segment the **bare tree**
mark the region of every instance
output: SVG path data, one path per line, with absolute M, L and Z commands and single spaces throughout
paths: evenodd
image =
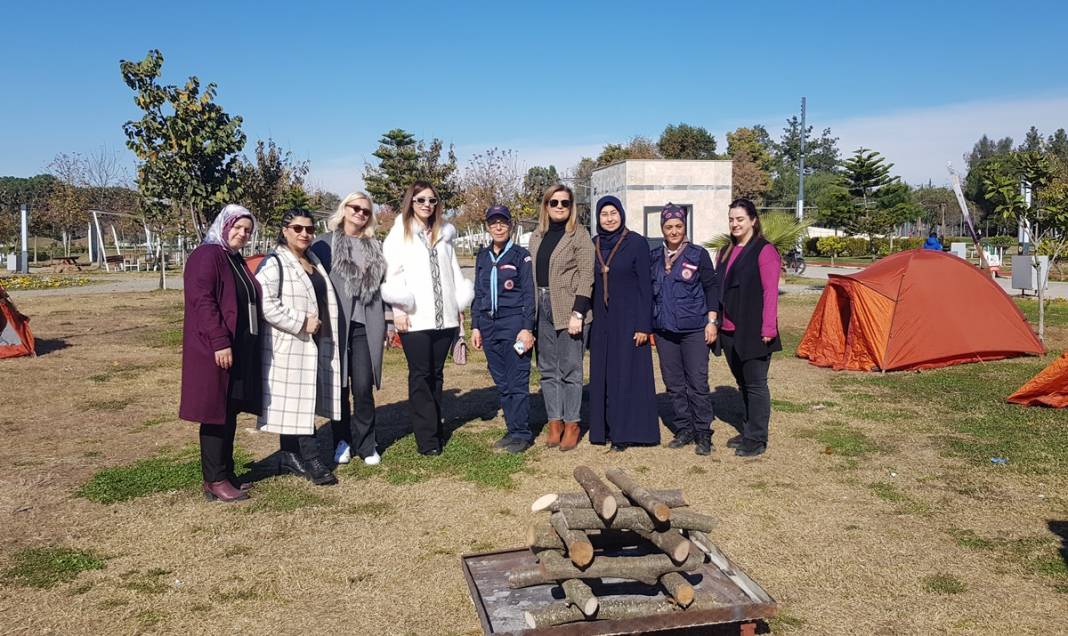
M 89 204 L 86 194 L 86 161 L 79 153 L 60 153 L 48 164 L 47 169 L 58 180 L 49 197 L 48 212 L 51 221 L 61 230 L 65 256 L 70 256 L 71 229 L 85 218 L 84 214 Z
M 485 210 L 492 205 L 499 204 L 514 207 L 522 194 L 522 175 L 519 167 L 517 154 L 513 151 L 492 148 L 484 152 L 476 154 L 470 159 L 464 170 L 461 180 L 463 199 L 460 213 L 452 220 L 459 227 L 468 227 L 481 223 Z
M 120 160 L 118 152 L 113 148 L 103 145 L 83 159 L 83 168 L 85 185 L 90 189 L 90 205 L 96 208 L 107 209 L 110 202 L 109 189 L 117 187 L 124 187 L 128 185 L 128 173 Z

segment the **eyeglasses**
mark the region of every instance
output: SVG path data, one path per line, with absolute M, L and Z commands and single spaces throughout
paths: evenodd
M 372 211 L 370 208 L 349 204 L 351 205 L 346 206 L 351 209 L 356 213 L 366 215 L 370 215 Z
M 302 234 L 306 232 L 310 235 L 314 235 L 315 231 L 314 226 L 298 224 L 290 224 L 286 226 L 288 228 L 298 235 Z
M 547 202 L 550 208 L 555 208 L 560 207 L 564 209 L 569 209 L 571 206 L 571 200 L 567 199 L 560 200 L 556 199 L 551 199 Z
M 413 201 L 421 205 L 426 204 L 432 205 L 432 206 L 437 204 L 438 200 L 437 198 L 430 198 L 421 197 L 413 199 Z

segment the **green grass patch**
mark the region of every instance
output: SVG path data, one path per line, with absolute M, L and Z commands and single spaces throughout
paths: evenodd
M 1068 585 L 1068 566 L 1060 550 L 1058 537 L 1050 535 L 1011 538 L 997 537 L 981 537 L 974 531 L 969 529 L 951 528 L 948 532 L 959 546 L 969 549 L 995 552 L 1017 562 L 1030 572 L 1055 579 L 1057 585 Z
M 333 500 L 313 492 L 310 488 L 319 488 L 297 478 L 288 479 L 272 479 L 260 483 L 251 495 L 251 502 L 238 509 L 245 512 L 276 512 L 289 513 L 303 508 L 316 507 L 324 507 L 333 505 Z
M 860 431 L 835 421 L 823 422 L 824 427 L 819 429 L 802 429 L 797 431 L 796 437 L 812 439 L 823 445 L 823 453 L 830 455 L 836 455 L 849 458 L 854 458 L 881 451 L 881 447 Z
M 804 332 L 802 329 L 780 328 L 779 336 L 781 342 L 782 350 L 773 354 L 775 357 L 784 357 L 793 358 Z
M 121 365 L 117 362 L 113 362 L 107 369 L 99 373 L 89 376 L 89 380 L 96 383 L 105 383 L 114 380 L 130 380 L 135 378 L 143 371 L 152 367 L 147 365 L 133 364 Z
M 342 476 L 360 479 L 379 477 L 394 485 L 414 484 L 435 478 L 455 478 L 499 489 L 510 489 L 515 486 L 514 475 L 523 470 L 529 457 L 538 452 L 535 446 L 521 455 L 493 451 L 492 444 L 500 438 L 504 431 L 496 428 L 473 432 L 457 431 L 448 442 L 441 456 L 425 457 L 418 454 L 413 436 L 406 436 L 390 447 L 383 457 L 383 461 L 379 466 L 371 467 L 359 462 L 353 462 L 339 470 Z
M 1048 299 L 1046 303 L 1045 312 L 1045 323 L 1047 327 L 1052 326 L 1063 326 L 1068 325 L 1068 300 L 1060 299 Z M 1037 299 L 1024 299 L 1016 298 L 1014 300 L 1030 323 L 1037 329 L 1039 309 Z
M 75 491 L 75 495 L 100 503 L 107 504 L 121 502 L 161 492 L 191 489 L 201 484 L 202 478 L 198 447 L 192 446 L 178 452 L 142 460 L 129 465 L 107 468 L 97 472 L 84 484 Z M 246 452 L 235 450 L 235 464 L 239 467 L 251 458 Z
M 168 590 L 169 586 L 160 579 L 163 577 L 172 573 L 169 569 L 153 568 L 146 572 L 132 571 L 123 573 L 119 578 L 122 580 L 121 587 L 142 594 L 162 594 Z
M 879 498 L 892 503 L 904 503 L 909 501 L 908 496 L 903 493 L 894 485 L 887 482 L 876 482 L 869 485 L 869 489 Z
M 21 586 L 39 588 L 50 588 L 60 583 L 73 580 L 80 572 L 103 569 L 105 565 L 105 559 L 91 552 L 60 547 L 50 547 L 27 548 L 16 552 L 12 558 L 13 564 L 3 572 L 5 581 Z
M 771 399 L 771 405 L 773 410 L 778 412 L 795 413 L 807 412 L 809 409 L 808 405 L 781 399 Z
M 955 576 L 947 574 L 937 574 L 924 577 L 923 582 L 926 589 L 931 592 L 949 595 L 962 593 L 967 590 L 966 584 Z
M 164 329 L 158 333 L 156 346 L 162 348 L 180 349 L 184 336 L 182 327 Z
M 96 411 L 115 412 L 121 411 L 135 401 L 131 398 L 119 398 L 121 399 L 101 400 L 90 400 L 85 403 L 85 408 Z
M 948 532 L 954 539 L 957 545 L 968 549 L 979 550 L 985 550 L 994 548 L 997 544 L 995 542 L 978 536 L 973 530 L 967 529 L 952 528 Z

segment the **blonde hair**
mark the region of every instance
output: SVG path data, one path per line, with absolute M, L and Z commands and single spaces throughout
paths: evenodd
M 368 216 L 368 220 L 361 231 L 360 236 L 367 238 L 371 238 L 374 236 L 377 223 L 377 218 L 374 212 L 374 205 L 372 199 L 368 194 L 361 192 L 354 192 L 345 196 L 338 206 L 334 214 L 327 220 L 327 229 L 332 232 L 343 226 L 346 208 L 352 203 L 361 200 L 367 201 L 367 206 L 371 211 Z
M 538 230 L 544 233 L 549 230 L 549 212 L 548 203 L 552 196 L 557 193 L 563 191 L 567 192 L 571 201 L 570 216 L 566 223 L 565 230 L 568 233 L 573 233 L 577 224 L 577 203 L 573 191 L 569 186 L 562 184 L 556 184 L 547 188 L 544 193 L 541 202 L 541 209 L 539 217 Z
M 430 219 L 431 237 L 431 244 L 435 243 L 441 232 L 444 224 L 443 201 L 432 184 L 423 180 L 417 180 L 407 189 L 403 197 L 401 207 L 404 236 L 406 240 L 411 240 L 412 236 L 411 227 L 411 222 L 415 215 L 413 205 L 413 200 L 416 194 L 427 189 L 431 190 L 437 201 Z

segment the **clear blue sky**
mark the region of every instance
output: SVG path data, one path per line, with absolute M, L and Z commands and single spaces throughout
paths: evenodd
M 945 160 L 957 161 L 980 134 L 1021 136 L 1033 122 L 1047 133 L 1068 123 L 1068 2 L 635 2 L 517 3 L 413 2 L 332 4 L 259 2 L 73 3 L 17 2 L 5 7 L 0 52 L 0 176 L 38 174 L 57 152 L 89 152 L 104 144 L 118 148 L 132 164 L 120 127 L 138 113 L 118 71 L 119 59 L 140 59 L 150 47 L 164 52 L 164 82 L 181 83 L 189 74 L 219 85 L 218 103 L 242 118 L 250 143 L 269 136 L 312 163 L 313 182 L 339 192 L 358 186 L 357 177 L 383 131 L 396 127 L 456 144 L 461 157 L 494 146 L 517 150 L 524 165 L 554 163 L 563 171 L 603 144 L 642 134 L 655 137 L 667 123 L 686 122 L 707 127 L 725 150 L 724 132 L 740 125 L 764 122 L 775 137 L 804 94 L 809 98 L 809 122 L 840 135 L 844 153 L 862 144 L 886 153 L 909 181 L 942 180 Z

